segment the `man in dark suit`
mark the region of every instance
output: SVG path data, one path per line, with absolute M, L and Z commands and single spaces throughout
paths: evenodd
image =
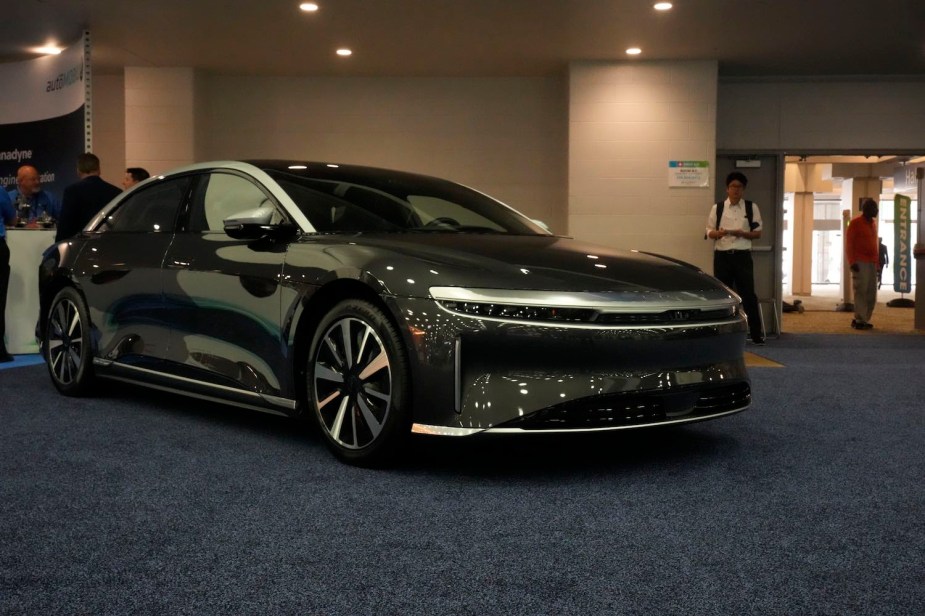
M 17 214 L 6 192 L 0 188 L 0 362 L 9 362 L 15 360 L 7 351 L 5 344 L 5 314 L 8 285 L 10 274 L 10 252 L 6 242 L 6 225 L 13 225 L 17 218 Z
M 78 173 L 81 179 L 77 182 L 65 188 L 61 205 L 60 215 L 57 224 L 56 241 L 61 241 L 70 237 L 81 231 L 92 218 L 110 201 L 122 192 L 119 188 L 103 180 L 100 176 L 100 162 L 98 157 L 91 153 L 83 153 L 78 156 L 77 163 Z

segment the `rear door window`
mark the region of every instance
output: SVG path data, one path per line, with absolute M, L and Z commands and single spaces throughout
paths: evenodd
M 184 177 L 163 181 L 138 190 L 107 215 L 98 230 L 104 232 L 143 233 L 172 233 L 175 229 L 178 211 L 187 194 L 189 179 Z

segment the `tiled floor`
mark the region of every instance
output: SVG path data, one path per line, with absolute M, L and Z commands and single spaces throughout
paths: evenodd
M 878 302 L 871 319 L 875 329 L 865 331 L 851 329 L 850 324 L 854 313 L 835 310 L 843 300 L 838 285 L 814 285 L 812 296 L 785 296 L 783 300 L 792 303 L 796 300 L 801 300 L 805 312 L 782 313 L 781 328 L 784 333 L 841 333 L 863 335 L 874 335 L 878 333 L 894 333 L 925 334 L 925 330 L 916 330 L 914 326 L 915 316 L 915 308 L 887 307 L 887 302 L 897 298 L 915 299 L 915 293 L 902 295 L 884 287 L 878 293 Z

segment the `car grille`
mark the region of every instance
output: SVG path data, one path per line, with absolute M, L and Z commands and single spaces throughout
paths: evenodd
M 525 417 L 506 424 L 501 427 L 535 431 L 550 430 L 598 429 L 642 426 L 681 420 L 693 420 L 742 409 L 750 403 L 750 386 L 746 381 L 717 386 L 702 386 L 681 388 L 669 391 L 636 392 L 606 395 L 572 401 L 544 409 Z
M 595 309 L 563 307 L 545 307 L 490 303 L 454 301 L 440 301 L 441 305 L 448 310 L 472 316 L 525 321 L 548 322 L 590 323 L 606 325 L 658 325 L 708 322 L 729 319 L 736 315 L 736 306 L 731 306 L 710 310 L 692 309 L 668 310 L 657 312 L 603 312 Z
M 689 309 L 685 310 L 669 310 L 657 313 L 602 313 L 595 319 L 595 323 L 608 324 L 647 324 L 690 323 L 711 321 L 727 319 L 735 315 L 735 307 L 722 308 L 724 309 L 710 310 Z

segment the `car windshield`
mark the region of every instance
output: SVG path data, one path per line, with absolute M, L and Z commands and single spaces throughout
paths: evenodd
M 371 179 L 306 176 L 277 170 L 266 170 L 286 192 L 304 214 L 318 233 L 391 232 L 432 233 L 484 233 L 549 235 L 544 228 L 508 207 L 479 192 L 445 180 L 407 174 L 386 175 Z

